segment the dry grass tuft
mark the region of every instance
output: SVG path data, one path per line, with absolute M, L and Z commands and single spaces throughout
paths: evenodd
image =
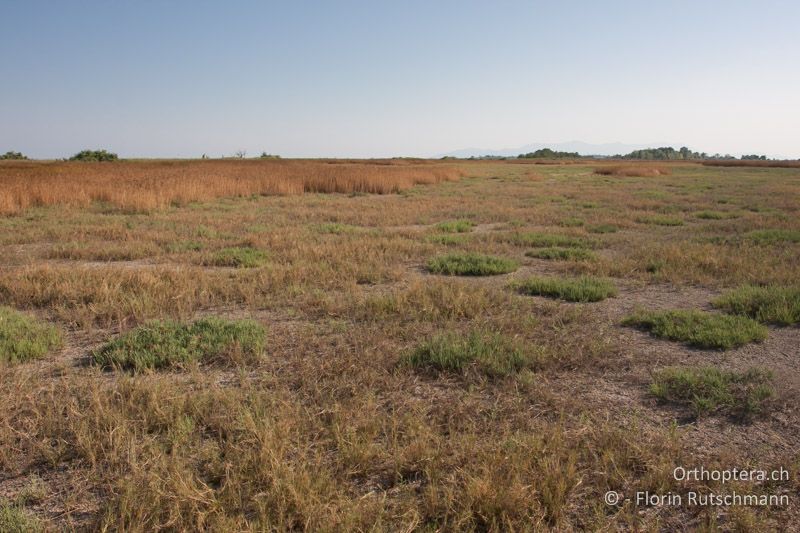
M 94 201 L 108 202 L 125 210 L 142 211 L 223 197 L 301 194 L 305 192 L 320 193 L 395 193 L 420 184 L 431 184 L 458 179 L 462 173 L 456 168 L 432 163 L 404 165 L 348 162 L 263 160 L 253 161 L 218 161 L 160 161 L 107 163 L 43 162 L 7 163 L 0 165 L 0 214 L 13 214 L 33 206 L 62 205 L 85 206 Z

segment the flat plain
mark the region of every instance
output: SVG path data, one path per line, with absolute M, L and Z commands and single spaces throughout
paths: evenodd
M 639 530 L 781 530 L 800 523 L 800 367 L 800 169 L 640 163 L 386 160 L 382 161 L 33 163 L 0 164 L 0 498 L 0 522 L 24 530 L 421 531 Z M 635 505 L 634 494 L 684 494 L 688 491 L 788 496 L 788 505 L 709 507 Z M 677 481 L 674 468 L 789 470 L 790 479 L 764 482 Z M 610 490 L 622 496 L 618 504 L 605 503 Z

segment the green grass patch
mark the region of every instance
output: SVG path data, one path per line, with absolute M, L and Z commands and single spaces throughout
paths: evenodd
M 41 358 L 51 351 L 61 346 L 62 342 L 62 337 L 59 329 L 52 325 L 36 319 L 7 307 L 0 307 L 0 362 L 7 363 L 19 363 L 34 359 Z
M 623 320 L 623 325 L 638 327 L 650 332 L 654 336 L 670 340 L 684 342 L 694 347 L 724 350 L 763 340 L 767 337 L 768 330 L 765 326 L 747 317 L 725 315 L 694 310 L 669 310 L 665 311 L 638 311 Z
M 682 226 L 684 223 L 683 219 L 677 217 L 673 217 L 664 215 L 653 215 L 649 216 L 639 217 L 636 220 L 637 222 L 651 225 L 668 226 Z
M 594 225 L 587 228 L 587 232 L 599 234 L 614 233 L 618 231 L 618 227 L 614 225 L 610 224 L 600 224 L 598 225 Z
M 428 271 L 435 274 L 474 276 L 496 275 L 504 274 L 515 271 L 518 267 L 518 263 L 510 259 L 486 255 L 470 253 L 463 254 L 448 254 L 431 259 L 427 264 Z
M 447 221 L 439 223 L 435 226 L 437 230 L 448 233 L 466 233 L 471 231 L 475 225 L 472 221 L 466 220 L 456 220 L 454 221 Z
M 2 502 L 0 505 L 0 532 L 7 533 L 38 533 L 44 531 L 43 525 L 35 518 L 31 516 L 20 506 Z
M 800 323 L 800 286 L 784 287 L 775 285 L 767 286 L 754 286 L 748 285 L 726 292 L 712 302 L 715 307 L 731 314 L 747 316 L 761 322 L 782 325 L 790 325 Z
M 535 258 L 551 260 L 590 260 L 595 257 L 593 253 L 587 250 L 579 248 L 546 247 L 548 248 L 541 248 L 530 251 L 525 254 L 526 256 Z
M 787 242 L 796 243 L 800 242 L 800 230 L 780 229 L 765 229 L 761 230 L 756 230 L 746 233 L 745 236 L 749 240 L 758 244 L 778 244 Z
M 737 218 L 739 215 L 735 213 L 709 210 L 697 211 L 699 212 L 694 213 L 694 216 L 699 219 L 712 220 L 721 220 L 726 219 Z
M 764 402 L 774 395 L 774 390 L 770 384 L 772 377 L 768 371 L 752 369 L 742 373 L 724 370 L 714 367 L 669 367 L 655 373 L 650 388 L 652 394 L 663 401 L 689 407 L 695 416 L 721 411 L 744 417 L 750 416 L 763 410 Z
M 511 285 L 522 294 L 543 296 L 560 299 L 572 302 L 597 302 L 617 295 L 617 290 L 613 283 L 605 279 L 584 276 L 576 278 L 570 278 L 536 277 L 527 279 Z
M 184 366 L 192 362 L 241 364 L 255 361 L 262 355 L 265 345 L 265 332 L 263 327 L 255 321 L 247 320 L 234 321 L 211 317 L 188 324 L 171 321 L 151 321 L 124 334 L 92 353 L 94 363 L 105 368 L 130 369 L 136 371 Z
M 585 224 L 585 220 L 575 217 L 569 217 L 559 221 L 559 225 L 563 227 L 580 227 Z
M 591 243 L 584 238 L 558 234 L 554 234 L 538 232 L 517 232 L 501 237 L 505 240 L 519 246 L 540 247 L 561 247 L 584 248 L 589 247 Z
M 437 335 L 421 343 L 404 359 L 404 363 L 414 368 L 450 373 L 464 373 L 471 369 L 490 376 L 504 376 L 517 372 L 526 367 L 526 357 L 520 348 L 501 335 L 481 332 L 472 332 L 467 335 L 448 333 Z
M 265 252 L 253 248 L 241 247 L 233 247 L 220 250 L 213 254 L 206 264 L 211 266 L 245 268 L 253 268 L 261 266 L 265 263 L 267 256 Z

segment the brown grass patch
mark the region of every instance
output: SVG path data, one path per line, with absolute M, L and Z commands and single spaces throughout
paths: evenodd
M 800 160 L 782 160 L 778 161 L 764 160 L 720 160 L 716 161 L 705 161 L 701 164 L 705 166 L 734 167 L 756 167 L 779 168 L 800 168 Z
M 126 161 L 110 163 L 43 162 L 5 163 L 0 166 L 0 214 L 12 214 L 33 206 L 64 205 L 85 206 L 94 201 L 104 201 L 127 210 L 142 211 L 195 201 L 206 201 L 222 197 L 301 194 L 305 192 L 328 193 L 395 193 L 420 184 L 431 184 L 458 179 L 461 174 L 458 168 L 430 163 L 406 162 L 402 164 L 376 162 L 283 161 L 216 161 Z
M 629 177 L 654 177 L 670 175 L 671 171 L 664 167 L 651 166 L 633 165 L 617 165 L 613 166 L 604 166 L 595 169 L 595 174 L 608 176 Z

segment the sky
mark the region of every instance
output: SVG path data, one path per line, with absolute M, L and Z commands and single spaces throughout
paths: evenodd
M 549 142 L 630 143 L 670 142 L 700 151 L 800 158 L 800 2 L 793 1 L 490 1 L 408 0 L 401 1 L 126 1 L 0 0 L 0 153 L 13 149 L 37 158 L 63 158 L 85 148 L 106 148 L 125 157 L 195 157 L 267 152 L 287 157 L 433 156 L 468 147 L 503 148 Z

